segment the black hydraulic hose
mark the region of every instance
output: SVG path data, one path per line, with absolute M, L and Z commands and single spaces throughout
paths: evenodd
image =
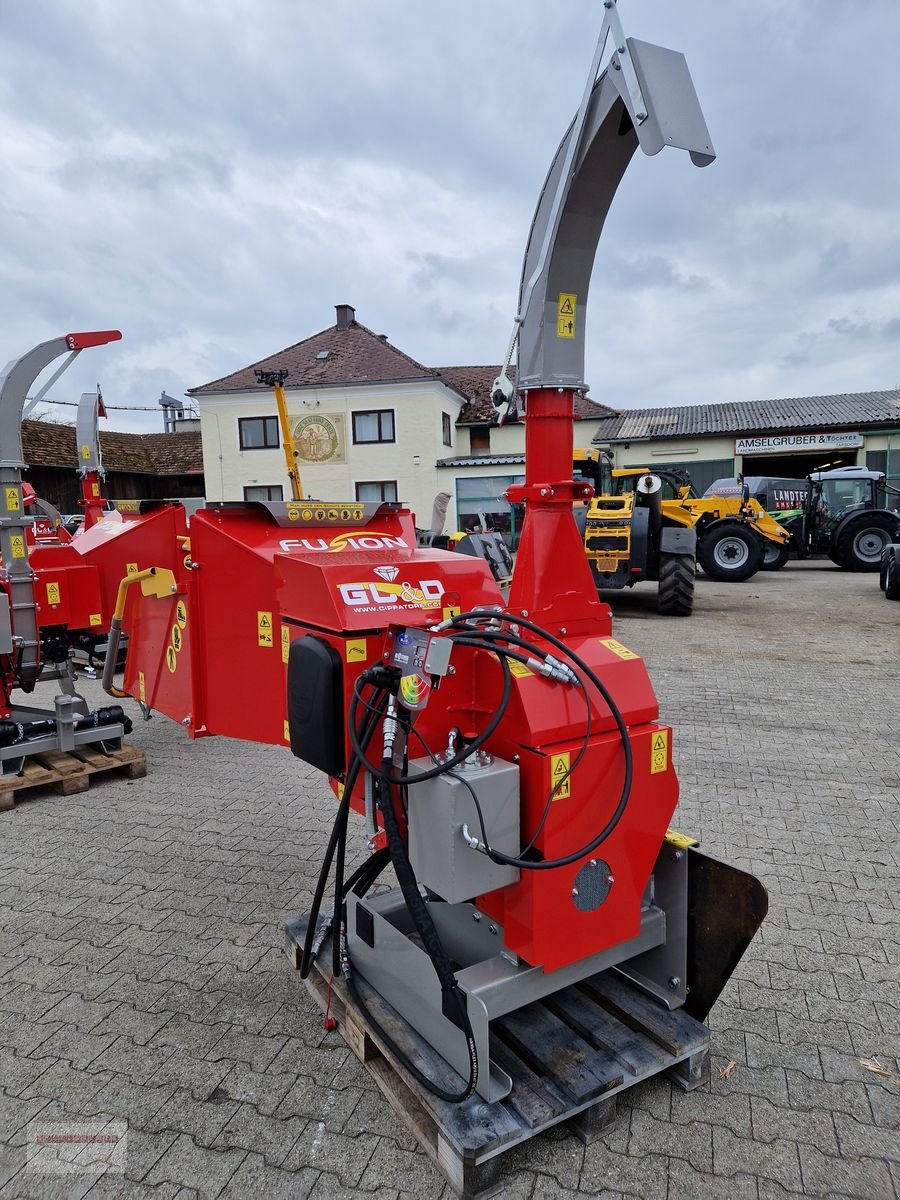
M 478 1080 L 478 1060 L 477 1049 L 464 995 L 459 987 L 449 959 L 419 888 L 393 808 L 392 782 L 389 775 L 391 760 L 385 757 L 379 776 L 379 807 L 382 814 L 391 859 L 405 903 L 440 983 L 442 994 L 456 1010 L 458 1021 L 454 1022 L 460 1027 L 465 1038 L 469 1060 L 469 1077 L 461 1091 L 451 1092 L 428 1077 L 412 1062 L 369 1011 L 355 983 L 349 963 L 345 963 L 345 977 L 354 999 L 378 1034 L 416 1080 L 438 1098 L 448 1103 L 462 1103 L 475 1092 Z
M 414 776 L 390 776 L 390 783 L 399 786 L 404 786 L 434 778 L 456 767 L 482 746 L 498 727 L 505 713 L 512 691 L 512 677 L 507 663 L 502 655 L 497 655 L 503 674 L 503 691 L 497 709 L 481 733 L 467 743 L 464 749 L 445 762 L 430 770 Z M 360 704 L 365 702 L 359 694 L 358 686 L 361 675 L 355 684 L 348 715 L 350 740 L 355 753 L 373 776 L 380 776 L 383 771 L 366 757 L 365 748 L 361 744 L 356 731 L 356 712 Z
M 313 965 L 313 945 L 315 941 L 318 916 L 326 888 L 329 874 L 342 827 L 346 827 L 352 794 L 362 763 L 359 757 L 354 755 L 345 777 L 343 794 L 339 804 L 329 841 L 322 863 L 310 911 L 309 920 L 299 967 L 301 978 L 306 979 Z M 363 733 L 361 745 L 367 747 L 378 721 L 383 714 L 383 710 L 371 712 Z
M 558 859 L 533 861 L 505 855 L 495 850 L 490 857 L 505 864 L 529 870 L 547 870 L 570 865 L 594 852 L 614 831 L 626 810 L 631 791 L 633 776 L 633 758 L 626 723 L 610 692 L 587 663 L 564 643 L 535 623 L 523 617 L 504 614 L 503 620 L 527 628 L 554 646 L 574 663 L 599 692 L 609 708 L 618 729 L 623 750 L 624 766 L 623 785 L 616 808 L 607 824 L 589 844 L 577 851 Z M 495 615 L 475 610 L 449 618 L 454 627 L 462 626 L 465 632 L 477 635 L 478 629 L 466 623 L 472 620 L 496 619 Z

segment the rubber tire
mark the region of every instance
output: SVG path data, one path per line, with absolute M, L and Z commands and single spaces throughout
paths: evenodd
M 869 515 L 863 514 L 849 522 L 840 535 L 834 548 L 833 560 L 844 569 L 856 572 L 880 572 L 882 554 L 896 537 L 897 521 L 886 513 L 873 513 Z M 872 561 L 860 558 L 856 552 L 854 544 L 857 537 L 866 529 L 880 530 L 885 536 L 885 543 L 877 559 Z
M 764 571 L 776 571 L 781 569 L 787 562 L 789 558 L 789 547 L 786 545 L 777 545 L 776 543 L 767 541 L 763 549 L 763 559 L 760 569 Z
M 657 599 L 657 610 L 661 615 L 688 616 L 692 613 L 695 587 L 696 563 L 693 555 L 660 554 L 659 563 L 659 577 Z
M 884 593 L 887 600 L 900 601 L 900 553 L 896 550 L 889 555 L 885 577 Z
M 762 538 L 758 536 L 738 522 L 728 522 L 714 526 L 709 532 L 701 535 L 698 544 L 698 560 L 708 578 L 721 582 L 743 582 L 755 575 L 760 568 L 763 556 Z M 736 569 L 723 568 L 715 559 L 715 551 L 718 544 L 727 538 L 736 538 L 744 543 L 748 552 L 746 560 Z

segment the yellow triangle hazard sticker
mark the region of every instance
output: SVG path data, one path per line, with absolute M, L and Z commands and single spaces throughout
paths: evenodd
M 559 308 L 560 315 L 573 315 L 574 309 L 571 296 L 566 295 L 561 300 Z
M 564 756 L 560 755 L 556 757 L 556 761 L 553 773 L 555 778 L 565 775 L 567 772 L 568 768 L 564 760 Z
M 667 746 L 667 738 L 661 733 L 656 735 L 653 742 L 653 750 L 658 751 L 665 750 Z

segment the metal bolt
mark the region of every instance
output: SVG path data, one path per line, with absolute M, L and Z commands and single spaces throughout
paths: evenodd
M 493 935 L 497 934 L 497 927 L 493 924 L 492 923 L 489 927 L 489 933 Z
M 647 113 L 643 111 L 636 112 L 636 119 L 641 122 L 647 118 Z
M 595 867 L 597 866 L 597 860 L 595 859 L 591 859 L 589 863 L 590 867 L 594 868 Z
M 473 920 L 478 923 L 481 919 L 481 913 L 477 910 L 473 912 Z
M 184 727 L 189 727 L 191 724 L 191 717 L 188 715 L 183 718 L 181 722 Z
M 625 43 L 617 47 L 617 51 L 620 55 L 626 53 L 626 48 Z
M 621 70 L 621 66 L 619 62 L 615 61 L 613 61 L 613 66 L 615 70 L 619 71 Z
M 673 854 L 673 860 L 677 862 L 683 858 L 683 852 L 680 850 L 675 850 Z
M 613 874 L 611 872 L 606 875 L 606 881 L 609 886 L 612 886 L 615 882 Z
M 543 497 L 548 495 L 549 493 L 549 489 L 545 488 L 541 488 L 539 492 L 539 494 Z
M 525 609 L 523 609 L 522 611 L 521 609 L 522 615 L 526 619 L 529 615 L 529 611 Z
M 573 898 L 577 898 L 579 894 L 579 891 L 577 887 L 573 887 L 571 893 Z
M 567 632 L 567 628 L 565 627 L 561 627 L 560 631 L 560 635 L 562 636 L 566 636 Z
M 668 979 L 668 985 L 671 990 L 676 991 L 679 987 L 681 982 L 680 977 L 673 976 Z

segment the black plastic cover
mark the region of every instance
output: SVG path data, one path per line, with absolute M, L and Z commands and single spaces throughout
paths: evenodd
M 333 647 L 319 637 L 309 635 L 293 640 L 289 653 L 287 683 L 288 715 L 291 751 L 295 756 L 332 776 L 343 774 L 345 767 L 345 753 L 343 696 L 341 659 Z

